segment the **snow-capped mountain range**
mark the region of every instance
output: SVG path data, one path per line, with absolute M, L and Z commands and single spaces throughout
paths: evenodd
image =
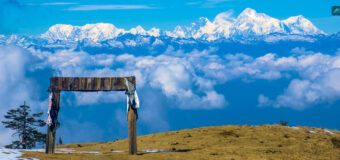
M 114 38 L 120 35 L 126 34 L 129 33 L 135 35 L 144 35 L 153 36 L 157 37 L 160 36 L 160 30 L 156 28 L 153 28 L 147 31 L 145 30 L 140 26 L 138 26 L 127 31 L 123 29 L 120 29 L 116 27 L 112 24 L 106 23 L 98 23 L 96 24 L 87 24 L 83 26 L 76 26 L 60 24 L 53 25 L 47 32 L 41 35 L 41 38 L 44 38 L 53 41 L 59 40 L 63 40 L 80 41 L 86 39 L 92 40 L 96 42 Z
M 87 24 L 83 26 L 75 26 L 63 24 L 57 24 L 52 26 L 44 33 L 40 35 L 0 35 L 0 45 L 17 45 L 26 48 L 32 47 L 48 49 L 67 48 L 79 49 L 90 48 L 102 48 L 113 50 L 117 49 L 121 50 L 125 48 L 134 48 L 140 51 L 141 47 L 146 50 L 150 47 L 156 47 L 165 49 L 169 46 L 175 46 L 178 48 L 185 46 L 189 48 L 193 46 L 206 46 L 221 45 L 233 43 L 251 44 L 260 42 L 270 43 L 274 43 L 282 41 L 314 43 L 315 42 L 329 44 L 334 44 L 340 42 L 340 32 L 334 34 L 328 35 L 314 26 L 309 20 L 300 15 L 288 18 L 284 20 L 279 20 L 271 17 L 263 13 L 257 13 L 254 9 L 247 8 L 239 15 L 236 18 L 232 16 L 232 12 L 223 12 L 219 14 L 211 21 L 209 19 L 202 17 L 188 26 L 177 26 L 171 31 L 161 30 L 154 27 L 149 30 L 145 30 L 140 26 L 127 30 L 119 28 L 112 24 L 107 23 Z
M 254 9 L 246 8 L 236 19 L 232 17 L 231 12 L 224 12 L 219 14 L 211 21 L 204 17 L 200 17 L 198 21 L 193 23 L 189 26 L 178 26 L 172 31 L 161 31 L 160 29 L 154 28 L 147 31 L 140 26 L 127 30 L 121 29 L 116 27 L 112 24 L 107 23 L 87 24 L 83 26 L 76 26 L 61 24 L 57 24 L 49 28 L 47 32 L 41 35 L 41 37 L 50 41 L 64 40 L 71 41 L 80 41 L 86 39 L 96 42 L 114 38 L 126 34 L 149 36 L 157 37 L 162 36 L 166 36 L 176 38 L 189 38 L 212 41 L 222 38 L 229 39 L 237 39 L 241 37 L 258 36 L 268 35 L 272 34 L 289 35 L 324 35 L 325 33 L 317 28 L 307 19 L 300 15 L 283 20 L 279 20 L 271 17 L 263 13 L 257 13 Z

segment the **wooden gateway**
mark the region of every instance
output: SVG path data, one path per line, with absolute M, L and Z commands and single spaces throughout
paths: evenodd
M 136 101 L 133 94 L 135 93 L 136 85 L 136 81 L 134 76 L 130 77 L 50 77 L 50 86 L 49 90 L 50 94 L 49 115 L 47 131 L 46 148 L 45 152 L 48 154 L 55 153 L 55 149 L 56 131 L 59 127 L 59 123 L 57 119 L 60 107 L 60 91 L 84 91 L 88 92 L 107 91 L 126 91 L 125 93 L 129 96 L 128 107 L 128 117 L 129 139 L 129 154 L 137 154 L 137 142 L 136 130 L 137 112 Z

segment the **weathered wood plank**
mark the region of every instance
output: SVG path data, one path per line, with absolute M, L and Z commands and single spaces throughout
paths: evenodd
M 51 90 L 49 91 L 123 91 L 127 89 L 125 85 L 125 83 L 124 78 L 127 78 L 130 82 L 136 86 L 135 82 L 135 78 L 133 75 L 132 77 L 51 77 L 50 79 L 51 85 L 49 89 Z
M 137 142 L 136 125 L 137 117 L 136 113 L 137 111 L 131 107 L 129 107 L 128 116 L 128 121 L 129 137 L 129 154 L 134 155 L 138 154 L 137 153 Z
M 50 154 L 48 153 L 52 153 L 51 147 L 49 147 L 50 145 L 50 139 L 52 138 L 51 134 L 50 127 L 47 127 L 46 141 L 45 152 L 45 153 Z
M 56 136 L 56 132 L 53 132 L 50 127 L 47 127 L 48 130 L 46 136 L 47 136 L 46 140 L 46 144 L 45 153 L 50 154 L 56 153 L 55 152 L 55 144 Z

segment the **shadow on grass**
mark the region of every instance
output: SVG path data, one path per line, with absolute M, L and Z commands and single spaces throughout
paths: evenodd
M 224 137 L 226 138 L 230 136 L 238 138 L 240 136 L 233 131 L 231 130 L 227 131 L 225 130 L 219 133 L 219 134 Z
M 340 138 L 333 137 L 331 140 L 333 145 L 335 146 L 333 147 L 340 148 Z

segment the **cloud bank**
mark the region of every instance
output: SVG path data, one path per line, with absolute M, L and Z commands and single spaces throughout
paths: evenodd
M 337 81 L 340 64 L 340 59 L 339 52 L 333 55 L 322 54 L 311 51 L 307 51 L 303 48 L 294 48 L 291 56 L 281 57 L 274 53 L 268 53 L 262 56 L 254 57 L 241 53 L 231 54 L 225 54 L 217 53 L 215 48 L 206 49 L 201 51 L 197 50 L 186 52 L 180 49 L 175 51 L 170 45 L 165 53 L 157 56 L 137 56 L 127 53 L 118 55 L 106 54 L 99 54 L 91 55 L 83 51 L 61 50 L 53 53 L 30 49 L 35 55 L 39 55 L 44 63 L 36 65 L 39 68 L 49 67 L 55 70 L 55 75 L 60 76 L 121 76 L 136 75 L 138 88 L 144 88 L 148 87 L 160 92 L 170 100 L 175 102 L 175 106 L 181 109 L 212 109 L 223 108 L 228 105 L 227 97 L 224 96 L 222 92 L 216 90 L 216 86 L 225 84 L 229 81 L 238 79 L 246 83 L 256 83 L 256 80 L 266 80 L 273 81 L 281 79 L 288 79 L 290 82 L 286 89 L 282 89 L 282 94 L 278 95 L 275 99 L 270 99 L 264 95 L 259 95 L 259 106 L 288 107 L 300 110 L 319 104 L 326 103 L 331 103 L 339 99 L 339 87 Z M 119 98 L 98 98 L 104 95 L 97 96 L 89 102 L 79 96 L 89 96 L 90 94 L 82 94 L 75 94 L 85 104 L 93 104 L 109 99 L 113 102 L 119 102 Z M 121 97 L 108 94 L 107 97 Z
M 54 76 L 126 76 L 135 75 L 137 79 L 137 90 L 141 98 L 141 106 L 146 109 L 141 111 L 141 122 L 147 126 L 150 131 L 155 132 L 168 130 L 170 126 L 167 122 L 165 112 L 170 108 L 184 110 L 211 110 L 222 109 L 234 104 L 230 103 L 224 91 L 217 88 L 226 85 L 231 81 L 239 81 L 243 83 L 257 83 L 257 81 L 275 81 L 283 79 L 289 81 L 288 85 L 281 89 L 281 93 L 274 95 L 258 94 L 258 107 L 286 107 L 297 110 L 303 110 L 321 104 L 331 104 L 340 99 L 340 86 L 338 82 L 340 71 L 340 50 L 332 55 L 309 51 L 304 48 L 294 48 L 290 56 L 280 56 L 275 53 L 266 53 L 261 56 L 252 56 L 241 53 L 223 53 L 214 47 L 201 50 L 194 49 L 190 51 L 186 51 L 169 46 L 163 54 L 157 55 L 135 55 L 127 53 L 117 54 L 108 53 L 92 54 L 82 51 L 60 49 L 52 51 L 48 51 L 31 48 L 25 49 L 18 47 L 8 46 L 0 48 L 0 94 L 1 111 L 2 115 L 11 107 L 16 107 L 26 101 L 36 110 L 42 111 L 47 105 L 47 97 L 37 94 L 37 88 L 43 88 L 47 86 L 40 86 L 38 77 L 29 77 L 28 73 L 49 69 Z M 75 96 L 65 97 L 70 106 L 99 105 L 103 103 L 126 103 L 125 93 L 116 92 L 82 93 L 71 93 Z M 119 115 L 116 119 L 123 125 L 126 117 Z M 1 128 L 0 135 L 7 136 L 11 133 Z M 126 107 L 115 110 L 117 114 L 124 112 Z M 161 125 L 154 125 L 155 119 Z
M 162 94 L 176 102 L 178 107 L 184 109 L 209 109 L 222 108 L 226 106 L 227 102 L 224 96 L 214 90 L 213 86 L 208 86 L 204 83 L 199 82 L 204 78 L 196 75 L 196 70 L 199 71 L 202 69 L 196 67 L 193 62 L 203 58 L 205 56 L 210 58 L 209 51 L 202 51 L 204 52 L 195 51 L 191 52 L 192 57 L 173 56 L 169 55 L 135 57 L 134 55 L 128 54 L 123 54 L 118 56 L 107 54 L 90 55 L 85 52 L 78 52 L 67 50 L 63 50 L 52 53 L 32 50 L 34 54 L 38 55 L 44 59 L 44 63 L 37 65 L 38 68 L 50 67 L 56 71 L 54 75 L 61 76 L 121 76 L 136 75 L 138 88 L 149 87 L 153 89 L 160 90 Z M 98 103 L 101 101 L 96 101 L 96 98 L 89 100 L 92 102 L 87 102 L 89 98 L 77 98 L 78 100 L 83 99 L 81 103 L 88 104 Z M 77 97 L 81 95 L 83 96 L 94 95 L 91 93 L 76 93 Z M 107 98 L 115 102 L 117 98 Z M 205 54 L 203 57 L 199 54 Z

